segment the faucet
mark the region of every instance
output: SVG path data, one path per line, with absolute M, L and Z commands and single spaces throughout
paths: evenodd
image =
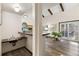
M 9 39 L 9 41 L 12 40 L 16 40 L 14 36 L 12 35 Z
M 15 37 L 12 35 L 9 40 L 9 44 L 10 43 L 13 45 L 11 46 L 15 46 L 17 41 Z

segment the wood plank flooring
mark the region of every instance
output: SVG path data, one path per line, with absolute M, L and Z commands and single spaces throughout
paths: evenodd
M 15 50 L 4 54 L 1 56 L 32 56 L 30 52 L 24 48 L 22 48 Z
M 79 43 L 74 42 L 70 41 L 63 40 L 59 41 L 54 41 L 51 39 L 45 39 L 45 46 L 46 56 L 79 56 Z

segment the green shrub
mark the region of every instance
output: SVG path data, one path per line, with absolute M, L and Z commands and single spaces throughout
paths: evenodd
M 52 32 L 53 38 L 56 38 L 61 37 L 61 32 Z

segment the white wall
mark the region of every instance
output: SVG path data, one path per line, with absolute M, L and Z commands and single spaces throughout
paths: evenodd
M 22 22 L 25 22 L 29 25 L 33 25 L 33 21 L 32 14 L 32 9 L 29 9 L 28 12 L 27 12 L 22 15 Z M 25 14 L 27 17 L 24 17 Z
M 1 34 L 2 38 L 2 39 L 6 39 L 11 37 L 12 35 L 16 37 L 20 36 L 19 35 L 18 32 L 21 31 L 21 16 L 20 16 L 16 14 L 4 11 L 2 13 L 2 26 L 1 24 L 2 28 L 1 27 L 2 31 L 2 36 Z
M 61 22 L 75 20 L 79 20 L 79 6 L 78 8 L 79 4 L 73 4 L 75 3 L 70 4 L 72 3 L 68 4 L 69 3 L 65 4 L 67 3 L 63 4 L 64 8 L 64 12 L 60 11 L 59 12 L 57 11 L 58 12 L 55 11 L 53 15 L 47 16 L 44 18 L 43 19 L 43 25 L 56 24 L 57 24 L 57 30 L 55 31 L 58 31 L 58 23 Z M 53 8 L 53 7 L 52 6 L 52 8 Z

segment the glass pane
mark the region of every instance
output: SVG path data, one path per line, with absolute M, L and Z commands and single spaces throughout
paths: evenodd
M 63 37 L 64 35 L 64 24 L 59 25 L 61 26 L 60 29 L 60 30 L 62 34 Z
M 69 25 L 65 24 L 64 35 L 66 37 L 68 37 L 68 26 Z
M 74 27 L 75 27 L 74 23 L 70 23 L 69 26 L 69 37 L 73 37 L 74 35 Z

